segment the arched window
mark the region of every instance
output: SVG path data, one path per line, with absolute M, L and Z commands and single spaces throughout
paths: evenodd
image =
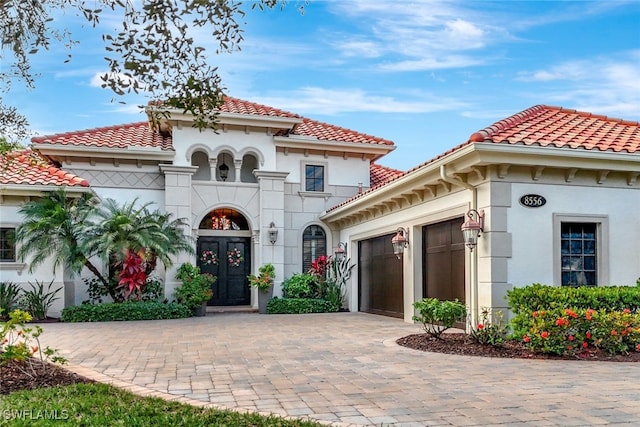
M 258 169 L 258 163 L 257 159 L 254 155 L 250 154 L 244 155 L 242 160 L 241 175 L 241 182 L 245 182 L 256 183 L 257 179 L 253 173 L 254 169 Z
M 249 226 L 245 217 L 239 212 L 233 209 L 223 208 L 219 209 L 216 209 L 207 214 L 202 220 L 199 225 L 199 229 L 212 230 L 249 230 Z
M 193 174 L 192 179 L 197 180 L 209 181 L 211 178 L 211 174 L 209 160 L 208 156 L 205 152 L 197 151 L 192 154 L 191 159 L 191 166 L 197 166 L 198 170 Z
M 216 180 L 218 181 L 235 182 L 235 171 L 234 160 L 231 154 L 223 152 L 218 155 L 217 160 Z
M 311 269 L 312 262 L 320 256 L 326 255 L 326 236 L 324 231 L 320 226 L 312 225 L 305 229 L 303 236 L 303 272 L 307 272 Z

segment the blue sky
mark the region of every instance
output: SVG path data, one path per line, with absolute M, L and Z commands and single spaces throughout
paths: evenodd
M 380 160 L 381 164 L 406 170 L 467 140 L 471 134 L 499 120 L 538 104 L 554 105 L 630 120 L 640 120 L 640 1 L 446 1 L 311 1 L 300 15 L 295 0 L 283 11 L 247 12 L 245 34 L 241 52 L 211 56 L 210 62 L 218 66 L 228 94 L 395 141 L 397 149 Z M 49 134 L 145 120 L 136 106 L 148 102 L 144 97 L 127 97 L 124 106 L 108 90 L 100 88 L 97 76 L 106 71 L 100 30 L 114 25 L 107 15 L 98 30 L 79 27 L 71 16 L 57 18 L 58 25 L 69 25 L 80 44 L 72 48 L 73 59 L 65 65 L 66 52 L 59 46 L 34 58 L 34 69 L 41 73 L 36 90 L 28 91 L 16 82 L 6 101 L 20 109 L 38 134 Z

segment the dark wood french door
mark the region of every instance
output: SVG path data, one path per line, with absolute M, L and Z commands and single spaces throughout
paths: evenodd
M 457 298 L 460 302 L 465 302 L 465 250 L 463 238 L 460 228 L 464 221 L 463 217 L 422 227 L 423 229 L 424 255 L 423 264 L 423 296 L 429 298 L 436 298 L 440 300 L 453 300 Z
M 404 314 L 403 297 L 403 261 L 394 255 L 391 241 L 395 233 L 359 242 L 359 258 L 358 262 L 359 274 L 359 310 L 370 313 L 402 318 Z
M 203 273 L 208 273 L 217 277 L 216 282 L 212 285 L 213 297 L 209 300 L 208 305 L 215 306 L 250 305 L 250 289 L 247 277 L 251 272 L 251 254 L 250 237 L 200 236 L 197 243 L 198 265 Z M 218 255 L 218 264 L 203 264 L 199 257 L 206 249 Z M 233 258 L 231 263 L 229 260 L 229 253 Z

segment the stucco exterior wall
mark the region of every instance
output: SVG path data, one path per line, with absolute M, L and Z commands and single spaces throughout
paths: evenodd
M 640 230 L 637 219 L 637 213 L 640 209 L 640 188 L 613 188 L 577 185 L 512 183 L 511 206 L 509 210 L 509 229 L 513 237 L 513 257 L 509 263 L 508 272 L 510 282 L 514 287 L 525 286 L 532 283 L 540 283 L 559 286 L 557 279 L 557 262 L 553 244 L 560 238 L 554 234 L 554 215 L 577 216 L 589 223 L 594 216 L 604 218 L 608 224 L 608 232 L 601 235 L 603 250 L 598 254 L 600 268 L 606 270 L 598 285 L 633 285 L 640 275 Z M 522 195 L 534 193 L 544 196 L 547 203 L 539 208 L 528 208 L 521 205 L 519 200 Z
M 48 315 L 54 317 L 59 317 L 62 309 L 64 308 L 66 302 L 73 305 L 74 297 L 74 288 L 73 283 L 69 280 L 65 286 L 64 270 L 62 266 L 58 266 L 54 271 L 53 261 L 51 258 L 46 260 L 31 272 L 29 270 L 31 262 L 31 257 L 24 260 L 18 260 L 14 263 L 0 263 L 0 281 L 14 283 L 24 290 L 31 290 L 31 282 L 34 286 L 38 282 L 44 283 L 45 291 L 51 281 L 51 291 L 61 287 L 61 290 L 57 293 L 58 299 L 54 301 L 49 311 Z M 4 196 L 2 202 L 0 209 L 0 227 L 16 227 L 22 222 L 23 216 L 18 212 L 22 203 L 26 200 L 21 197 L 8 197 Z

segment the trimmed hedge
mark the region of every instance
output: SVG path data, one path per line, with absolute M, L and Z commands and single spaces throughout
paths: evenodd
M 282 298 L 274 297 L 268 302 L 267 309 L 267 314 L 291 314 L 314 313 L 337 312 L 340 308 L 327 301 L 322 299 L 300 298 Z
M 640 311 L 640 286 L 616 286 L 594 287 L 557 287 L 538 284 L 528 286 L 507 291 L 507 298 L 512 312 L 516 315 L 523 313 L 530 313 L 537 310 L 558 308 L 587 309 L 613 311 L 620 311 L 627 309 L 633 312 Z
M 589 352 L 594 349 L 602 349 L 614 355 L 631 351 L 640 351 L 640 286 L 576 287 L 558 287 L 534 284 L 523 288 L 515 288 L 507 292 L 507 298 L 514 316 L 510 322 L 513 332 L 512 338 L 521 339 L 535 352 L 573 355 Z
M 141 302 L 109 303 L 101 304 L 84 304 L 76 306 L 64 308 L 61 314 L 61 321 L 66 322 L 89 322 L 112 321 L 143 320 L 173 319 L 178 318 L 186 318 L 192 316 L 192 311 L 187 307 L 181 304 L 173 303 L 147 302 L 143 301 Z
M 640 314 L 632 313 L 628 310 L 611 312 L 603 310 L 581 309 L 574 310 L 567 308 L 535 311 L 529 315 L 526 327 L 518 331 L 518 336 L 530 348 L 536 352 L 575 356 L 583 353 L 587 353 L 595 349 L 603 350 L 611 354 L 623 354 L 632 351 L 640 351 Z M 522 320 L 525 316 L 521 314 Z

